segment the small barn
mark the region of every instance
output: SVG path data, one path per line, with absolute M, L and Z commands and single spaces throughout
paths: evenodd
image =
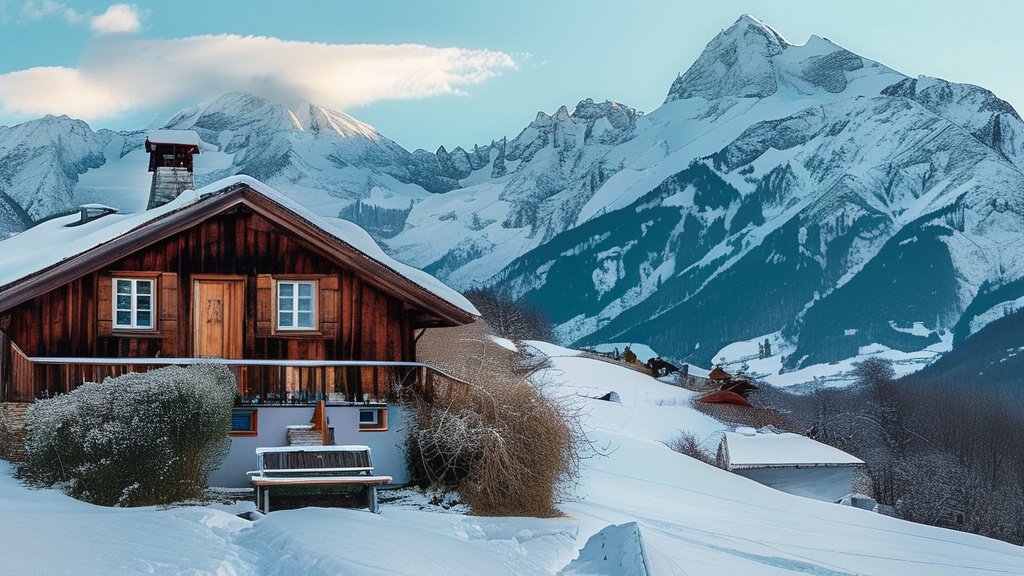
M 169 365 L 216 361 L 229 365 L 238 382 L 238 398 L 233 420 L 232 449 L 222 469 L 210 480 L 220 486 L 247 485 L 245 471 L 253 469 L 256 446 L 286 446 L 288 429 L 311 421 L 315 406 L 324 401 L 330 428 L 323 433 L 324 442 L 370 445 L 379 469 L 404 479 L 401 397 L 407 390 L 427 394 L 444 373 L 416 359 L 416 340 L 424 329 L 472 323 L 478 312 L 465 298 L 430 275 L 389 258 L 363 230 L 349 221 L 318 216 L 278 191 L 248 176 L 234 176 L 191 191 L 191 154 L 198 152 L 198 136 L 159 131 L 146 144 L 153 157 L 154 207 L 135 214 L 84 206 L 81 213 L 52 219 L 0 243 L 0 399 L 6 403 L 27 403 L 111 376 Z
M 718 462 L 720 466 L 735 473 L 787 493 L 828 502 L 837 502 L 850 493 L 854 471 L 864 465 L 863 461 L 843 451 L 798 434 L 790 433 L 778 433 L 768 430 L 757 431 L 752 428 L 740 427 L 734 432 L 726 432 L 718 451 Z

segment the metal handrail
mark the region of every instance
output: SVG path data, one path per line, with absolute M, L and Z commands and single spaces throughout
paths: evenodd
M 88 365 L 140 365 L 144 366 L 214 364 L 232 366 L 267 366 L 290 367 L 401 367 L 424 368 L 434 372 L 441 376 L 467 386 L 473 386 L 470 382 L 450 374 L 432 365 L 421 362 L 397 361 L 325 360 L 286 360 L 203 358 L 181 358 L 165 357 L 143 358 L 108 358 L 48 357 L 27 357 L 28 361 L 36 364 L 59 365 L 73 364 Z

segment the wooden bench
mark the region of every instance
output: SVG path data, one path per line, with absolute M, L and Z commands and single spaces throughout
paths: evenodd
M 265 513 L 269 513 L 269 495 L 271 486 L 366 485 L 368 509 L 377 514 L 377 485 L 392 483 L 392 476 L 374 476 L 369 447 L 359 445 L 337 446 L 322 446 L 261 447 L 256 449 L 258 470 L 247 473 L 253 476 L 249 481 L 256 489 L 257 507 Z

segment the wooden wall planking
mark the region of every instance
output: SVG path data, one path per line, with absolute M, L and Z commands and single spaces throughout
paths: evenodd
M 192 274 L 233 274 L 246 276 L 244 324 L 245 328 L 244 349 L 246 358 L 297 358 L 320 359 L 412 360 L 414 347 L 404 340 L 412 336 L 407 326 L 408 316 L 401 301 L 363 282 L 358 271 L 338 266 L 322 255 L 303 246 L 301 240 L 246 209 L 212 217 L 191 228 L 139 251 L 97 272 L 72 281 L 11 310 L 10 338 L 30 356 L 139 357 L 192 355 L 191 282 Z M 277 335 L 262 338 L 255 335 L 256 274 L 323 274 L 338 277 L 338 290 L 333 293 L 338 329 L 333 337 L 300 336 L 288 337 Z M 170 321 L 159 301 L 176 292 L 172 308 L 177 318 L 176 329 L 169 332 L 161 329 L 151 334 L 119 334 L 101 337 L 97 331 L 99 306 L 110 307 L 110 294 L 99 289 L 99 277 L 115 271 L 166 272 L 177 274 L 177 291 L 158 287 L 158 328 Z

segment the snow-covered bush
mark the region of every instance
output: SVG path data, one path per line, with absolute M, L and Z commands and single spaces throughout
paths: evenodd
M 410 469 L 421 483 L 456 489 L 474 514 L 501 516 L 551 516 L 559 514 L 555 506 L 564 482 L 575 474 L 578 468 L 580 439 L 574 415 L 524 381 L 514 384 L 496 383 L 468 388 L 450 387 L 447 395 L 421 405 L 417 425 L 409 436 Z
M 27 414 L 26 473 L 30 479 L 44 485 L 60 485 L 72 496 L 97 504 L 131 506 L 170 502 L 200 496 L 205 488 L 209 473 L 219 465 L 228 449 L 231 412 L 236 388 L 233 376 L 224 365 L 201 365 L 189 367 L 169 367 L 144 373 L 131 373 L 97 383 L 87 383 L 68 394 L 36 402 Z

